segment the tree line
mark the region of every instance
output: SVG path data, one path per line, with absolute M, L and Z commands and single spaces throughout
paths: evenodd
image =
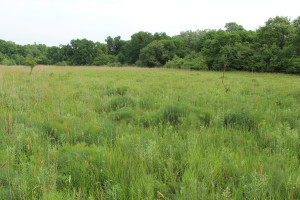
M 186 31 L 172 37 L 164 33 L 159 33 L 139 32 L 132 35 L 130 40 L 122 40 L 120 36 L 114 37 L 108 36 L 105 41 L 106 43 L 95 42 L 85 39 L 74 39 L 69 44 L 49 47 L 43 44 L 23 45 L 19 45 L 9 41 L 0 40 L 0 64 L 5 65 L 22 65 L 33 62 L 38 64 L 49 65 L 74 65 L 79 66 L 88 65 L 103 66 L 101 65 L 116 66 L 123 66 L 130 65 L 152 67 L 161 67 L 206 70 L 235 70 L 267 72 L 300 73 L 300 16 L 292 21 L 287 17 L 277 17 L 266 20 L 265 24 L 254 31 L 245 30 L 244 27 L 234 22 L 226 23 L 224 29 L 214 30 L 208 30 Z

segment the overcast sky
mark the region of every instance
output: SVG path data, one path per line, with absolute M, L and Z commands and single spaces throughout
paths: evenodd
M 264 25 L 267 20 L 276 16 L 285 16 L 294 19 L 300 15 L 300 0 L 201 0 L 0 0 L 0 39 L 12 41 L 18 44 L 27 44 L 40 43 L 52 46 L 56 46 L 69 43 L 71 39 L 83 38 L 104 43 L 107 36 L 116 36 L 120 35 L 122 39 L 129 40 L 131 35 L 139 31 L 147 31 L 152 33 L 159 32 L 165 32 L 171 36 L 177 35 L 181 31 L 202 29 L 223 29 L 226 22 L 235 22 L 243 26 L 248 30 L 254 30 Z

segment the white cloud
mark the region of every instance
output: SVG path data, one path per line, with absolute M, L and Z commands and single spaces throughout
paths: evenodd
M 247 29 L 255 29 L 264 24 L 270 17 L 281 16 L 287 16 L 293 19 L 299 15 L 300 2 L 295 0 L 288 0 L 284 1 L 274 0 L 226 0 L 228 1 L 220 0 L 201 1 L 193 0 L 128 0 L 0 0 L 0 25 L 1 29 L 0 34 L 0 39 L 10 40 L 22 44 L 37 42 L 52 45 L 67 44 L 71 39 L 82 38 L 86 38 L 95 41 L 103 42 L 107 36 L 115 36 L 120 35 L 124 39 L 129 39 L 132 34 L 142 30 L 152 32 L 165 32 L 169 35 L 179 34 L 179 31 L 203 29 L 216 29 L 223 28 L 226 22 L 236 22 L 242 25 Z

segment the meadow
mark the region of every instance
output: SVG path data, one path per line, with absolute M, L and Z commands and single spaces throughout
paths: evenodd
M 238 72 L 226 72 L 224 80 L 225 88 L 222 83 L 223 72 L 178 70 L 170 69 L 122 67 L 118 68 L 100 67 L 64 67 L 36 66 L 30 76 L 30 69 L 22 66 L 0 66 L 0 199 L 171 199 L 300 199 L 300 77 L 296 75 Z

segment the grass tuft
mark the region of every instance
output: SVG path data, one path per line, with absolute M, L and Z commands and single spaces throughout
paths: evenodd
M 107 106 L 106 106 L 108 111 L 116 111 L 117 109 L 129 107 L 134 107 L 135 105 L 135 100 L 128 96 L 115 96 L 117 97 L 113 97 L 107 104 Z

